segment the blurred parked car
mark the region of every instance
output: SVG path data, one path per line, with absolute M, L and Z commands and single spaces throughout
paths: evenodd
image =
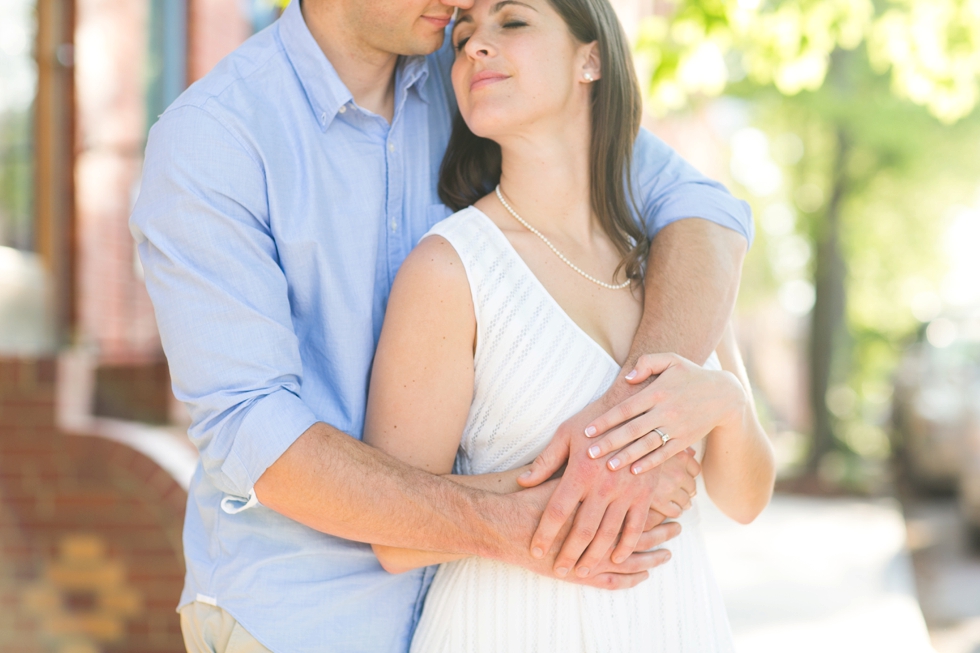
M 896 379 L 893 416 L 901 441 L 901 447 L 908 478 L 917 489 L 928 491 L 954 491 L 958 493 L 961 513 L 976 542 L 980 543 L 980 311 L 969 314 L 936 318 L 924 329 L 921 339 L 906 351 Z

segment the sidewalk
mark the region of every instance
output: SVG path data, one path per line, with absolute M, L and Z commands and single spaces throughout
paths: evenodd
M 702 501 L 701 508 L 709 554 L 724 595 L 738 650 L 742 653 L 827 653 L 864 653 L 883 650 L 892 653 L 929 653 L 933 651 L 916 595 L 911 558 L 906 546 L 905 524 L 897 502 L 884 500 L 810 498 L 777 495 L 763 514 L 750 526 L 742 526 L 725 518 L 709 501 Z

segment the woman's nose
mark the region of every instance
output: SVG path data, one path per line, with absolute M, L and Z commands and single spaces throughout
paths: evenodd
M 490 56 L 492 49 L 491 45 L 488 42 L 474 34 L 470 38 L 466 43 L 465 50 L 470 57 L 479 58 L 484 58 Z

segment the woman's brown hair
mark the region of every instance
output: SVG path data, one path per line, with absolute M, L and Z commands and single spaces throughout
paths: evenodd
M 615 12 L 607 0 L 548 0 L 567 25 L 573 37 L 581 43 L 597 42 L 602 76 L 591 85 L 591 204 L 602 228 L 623 256 L 619 269 L 624 268 L 630 279 L 638 280 L 649 249 L 647 237 L 632 215 L 631 161 L 634 142 L 640 127 L 642 100 L 627 40 Z M 439 196 L 446 205 L 455 210 L 463 209 L 494 190 L 501 177 L 501 150 L 497 143 L 472 133 L 458 112 L 440 170 Z

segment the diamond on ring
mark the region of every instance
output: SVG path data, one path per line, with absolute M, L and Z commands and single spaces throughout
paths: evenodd
M 659 435 L 662 441 L 662 445 L 666 445 L 669 440 L 671 439 L 670 436 L 658 428 L 652 429 Z

